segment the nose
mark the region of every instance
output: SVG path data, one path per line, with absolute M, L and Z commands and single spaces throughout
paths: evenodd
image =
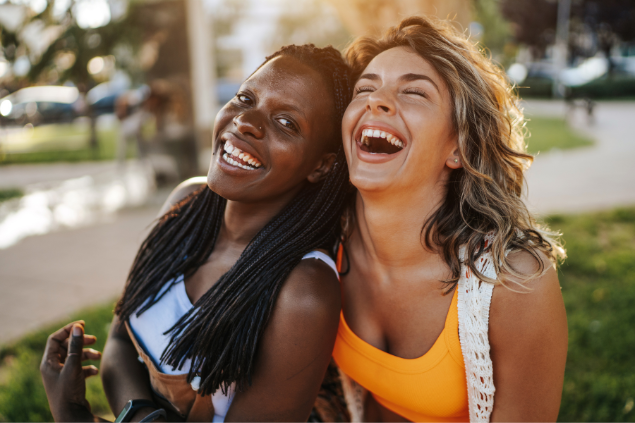
M 254 115 L 254 113 L 246 112 L 238 115 L 233 118 L 233 122 L 236 128 L 241 134 L 245 135 L 249 135 L 257 139 L 260 139 L 264 137 L 264 126 L 263 122 Z
M 375 114 L 386 115 L 391 115 L 395 113 L 396 108 L 392 97 L 385 88 L 381 88 L 377 90 L 370 93 L 367 98 L 367 110 Z

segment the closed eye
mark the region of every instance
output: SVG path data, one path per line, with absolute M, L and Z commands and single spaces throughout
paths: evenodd
M 419 88 L 409 88 L 402 91 L 406 94 L 413 94 L 421 96 L 425 98 L 427 98 L 428 97 L 425 91 Z
M 284 126 L 284 127 L 297 132 L 298 128 L 296 124 L 291 120 L 283 117 L 275 119 L 280 123 L 280 124 Z
M 356 88 L 355 89 L 355 95 L 359 94 L 363 92 L 371 92 L 375 90 L 374 87 L 370 86 L 361 86 Z

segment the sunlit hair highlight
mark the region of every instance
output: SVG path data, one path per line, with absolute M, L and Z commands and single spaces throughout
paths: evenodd
M 451 171 L 444 203 L 423 223 L 422 240 L 427 248 L 439 250 L 452 272 L 452 277 L 446 281 L 451 289 L 459 280 L 461 268 L 459 249 L 466 246 L 465 264 L 484 281 L 507 284 L 511 275 L 516 283 L 511 289 L 523 289 L 522 282 L 541 276 L 547 269 L 540 256 L 541 251 L 554 264 L 566 256 L 556 233 L 537 223 L 521 199 L 525 183 L 524 172 L 534 160 L 526 151 L 524 117 L 517 98 L 502 69 L 489 58 L 480 47 L 458 31 L 451 22 L 411 16 L 388 30 L 380 40 L 364 37 L 355 40 L 347 50 L 346 57 L 353 69 L 353 77 L 357 79 L 375 56 L 387 50 L 398 47 L 408 48 L 430 63 L 446 83 L 452 101 L 452 123 L 458 139 L 459 154 L 463 168 Z M 537 261 L 537 270 L 531 274 L 521 273 L 512 267 L 507 255 L 517 251 L 527 251 Z M 499 281 L 494 281 L 479 272 L 476 267 L 477 260 L 487 248 L 492 252 Z M 486 245 L 485 236 L 493 234 L 493 243 Z

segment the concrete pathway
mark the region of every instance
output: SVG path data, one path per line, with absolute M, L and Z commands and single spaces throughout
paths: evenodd
M 79 309 L 113 300 L 121 293 L 129 270 L 139 245 L 143 240 L 151 223 L 158 213 L 159 207 L 153 206 L 119 212 L 114 221 L 78 229 L 50 233 L 45 235 L 26 238 L 16 245 L 0 252 L 0 345 L 8 342 L 44 325 L 66 320 Z
M 635 205 L 635 102 L 600 102 L 595 109 L 595 124 L 588 124 L 583 110 L 576 110 L 570 122 L 574 129 L 593 138 L 596 142 L 595 146 L 566 151 L 552 151 L 538 156 L 527 173 L 528 195 L 528 204 L 531 210 L 542 215 L 554 213 L 573 213 L 611 208 L 618 206 Z M 530 101 L 526 103 L 525 110 L 527 116 L 565 116 L 565 106 L 563 102 L 540 101 Z
M 23 164 L 6 165 L 0 166 L 0 189 L 7 188 L 22 188 L 30 185 L 60 181 L 82 177 L 88 175 L 94 175 L 109 171 L 113 171 L 117 170 L 117 163 L 114 161 L 95 161 L 95 162 L 61 163 Z

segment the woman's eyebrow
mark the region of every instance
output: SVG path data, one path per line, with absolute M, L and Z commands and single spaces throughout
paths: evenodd
M 429 77 L 425 75 L 409 73 L 401 76 L 399 79 L 405 82 L 408 82 L 418 80 L 426 80 L 433 84 L 438 92 L 440 92 L 438 87 L 436 83 Z
M 366 73 L 368 74 L 364 74 L 359 77 L 359 80 L 363 79 L 367 79 L 375 81 L 380 80 L 380 78 L 378 74 Z

